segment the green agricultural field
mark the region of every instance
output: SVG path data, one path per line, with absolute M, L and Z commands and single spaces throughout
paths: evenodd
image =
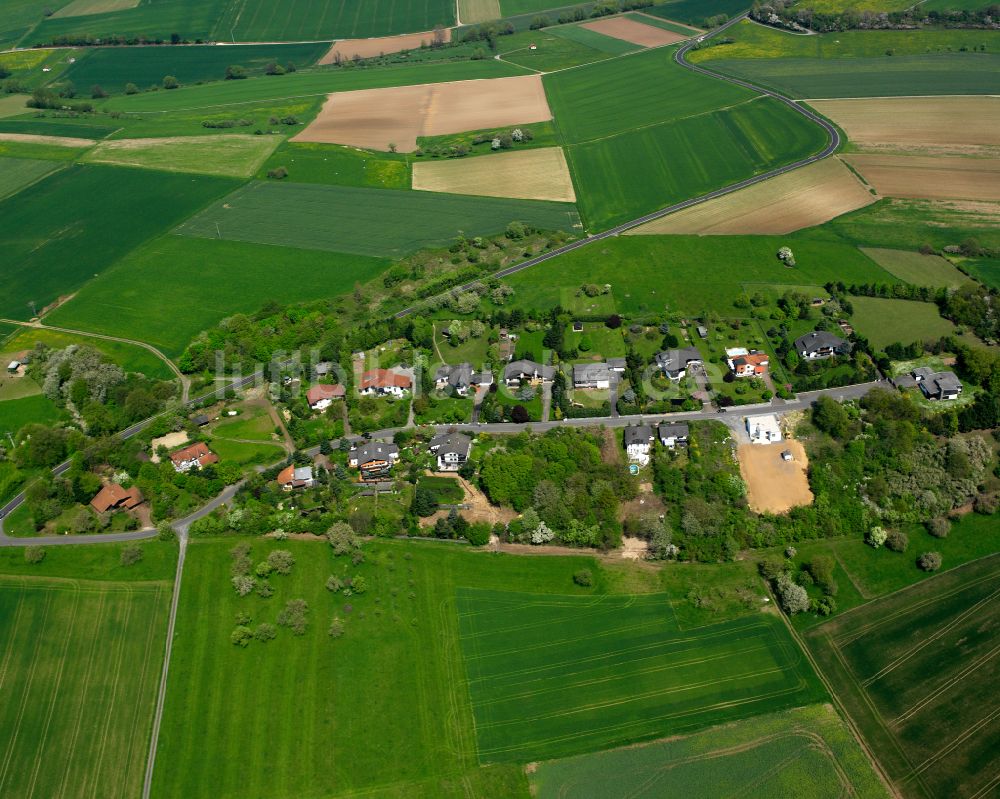
M 498 42 L 499 54 L 503 60 L 531 69 L 547 72 L 588 64 L 610 58 L 611 54 L 555 34 L 558 29 L 549 30 L 530 30 L 503 37 Z M 535 44 L 536 50 L 529 49 L 531 44 Z
M 15 95 L 13 94 L 0 97 L 0 119 L 18 115 L 23 113 L 27 110 L 25 104 L 27 98 L 23 95 Z
M 665 0 L 667 1 L 642 10 L 644 13 L 705 28 L 707 19 L 723 15 L 730 18 L 738 15 L 748 9 L 745 0 Z
M 631 12 L 624 15 L 628 18 L 641 23 L 666 30 L 686 36 L 692 36 L 700 32 L 700 29 L 694 28 L 643 12 Z
M 814 286 L 841 279 L 847 282 L 895 282 L 892 276 L 851 245 L 835 241 L 804 238 L 752 236 L 699 237 L 695 236 L 624 236 L 561 256 L 546 264 L 544 281 L 530 268 L 505 279 L 517 291 L 508 304 L 528 309 L 546 309 L 558 304 L 565 291 L 576 292 L 584 283 L 609 284 L 619 314 L 643 314 L 669 311 L 695 315 L 712 312 L 728 317 L 749 315 L 749 310 L 736 308 L 733 303 L 745 293 L 744 284 L 764 284 L 787 287 Z M 778 248 L 787 244 L 793 248 L 798 264 L 793 270 L 782 265 L 774 255 Z
M 48 43 L 57 37 L 67 35 L 89 35 L 96 38 L 112 35 L 156 37 L 168 41 L 175 32 L 183 39 L 193 41 L 197 39 L 210 40 L 217 38 L 229 40 L 228 34 L 216 31 L 223 11 L 233 4 L 228 0 L 169 0 L 165 2 L 143 2 L 131 8 L 77 17 L 47 17 L 22 41 L 28 46 L 38 43 Z
M 578 43 L 613 56 L 621 55 L 643 49 L 642 46 L 606 35 L 577 25 L 563 25 L 549 29 L 552 34 Z
M 787 796 L 791 793 L 804 799 L 835 799 L 847 795 L 865 799 L 881 799 L 889 795 L 848 728 L 830 705 L 814 705 L 748 719 L 678 739 L 542 763 L 531 775 L 533 795 L 541 799 L 604 799 L 611 796 L 627 796 L 631 799 L 654 799 L 667 796 Z
M 480 768 L 477 759 L 473 717 L 461 656 L 456 598 L 457 586 L 586 594 L 608 590 L 604 571 L 591 557 L 530 558 L 474 552 L 463 546 L 425 542 L 382 542 L 365 544 L 365 562 L 353 567 L 348 558 L 334 558 L 326 542 L 252 540 L 252 561 L 261 561 L 271 549 L 289 549 L 297 560 L 290 576 L 272 575 L 273 598 L 238 597 L 230 584 L 230 549 L 239 539 L 192 542 L 188 551 L 159 750 L 152 795 L 158 799 L 222 799 L 251 795 L 278 799 L 366 794 L 411 799 L 457 799 L 471 795 L 529 799 L 527 783 L 519 765 Z M 304 598 L 309 606 L 309 624 L 301 637 L 280 626 L 275 642 L 252 641 L 246 650 L 229 643 L 238 611 L 251 615 L 251 626 L 274 621 L 287 599 Z M 363 576 L 368 589 L 349 598 L 324 588 L 328 575 Z M 595 589 L 574 586 L 572 573 L 586 566 L 595 572 Z M 336 640 L 326 634 L 334 616 L 343 621 L 344 636 Z M 266 735 L 233 735 L 233 730 L 268 730 Z M 386 752 L 406 753 L 406 757 L 387 757 Z M 256 762 L 269 764 L 266 768 L 249 768 Z
M 0 200 L 16 193 L 25 187 L 39 180 L 54 170 L 58 168 L 58 164 L 51 161 L 27 159 L 20 159 L 0 157 Z
M 22 332 L 4 344 L 3 350 L 18 351 L 33 348 L 36 342 L 43 342 L 53 348 L 63 348 L 70 345 L 85 345 L 101 351 L 128 372 L 140 372 L 153 379 L 170 380 L 174 378 L 174 373 L 165 362 L 147 349 L 126 343 L 44 329 L 30 328 L 22 328 Z
M 43 19 L 45 9 L 57 9 L 67 4 L 71 0 L 56 0 L 52 2 L 45 0 L 7 0 L 4 4 L 3 15 L 0 19 L 0 49 L 7 49 L 13 47 Z
M 510 221 L 520 220 L 542 229 L 571 231 L 579 223 L 573 204 L 489 198 L 364 188 L 269 182 L 250 183 L 181 225 L 176 232 L 188 236 L 227 239 L 383 257 L 400 257 L 424 247 L 447 245 L 461 231 L 468 235 L 491 235 L 502 232 Z
M 520 15 L 536 14 L 542 15 L 545 11 L 551 20 L 558 16 L 557 11 L 561 8 L 575 8 L 572 3 L 561 3 L 557 0 L 499 0 L 500 8 L 502 17 L 508 17 Z M 587 8 L 592 3 L 582 3 L 581 7 Z
M 90 147 L 69 147 L 58 144 L 17 141 L 6 141 L 0 140 L 0 157 L 7 158 L 19 158 L 66 162 L 75 160 Z
M 110 581 L 115 585 L 134 582 L 165 582 L 174 580 L 178 548 L 175 542 L 164 542 L 157 540 L 135 542 L 143 551 L 143 560 L 131 566 L 123 566 L 120 561 L 120 555 L 123 544 L 117 543 L 89 543 L 85 546 L 45 546 L 46 556 L 40 564 L 30 564 L 26 562 L 23 549 L 15 547 L 0 547 L 0 575 L 20 575 L 28 579 L 43 578 L 68 578 L 90 581 Z M 170 587 L 164 586 L 168 595 Z M 91 536 L 91 540 L 96 540 L 97 536 Z
M 997 632 L 1000 621 L 1000 560 L 996 555 L 953 570 L 845 614 L 806 633 L 806 641 L 847 712 L 897 787 L 906 795 L 928 797 L 981 797 L 993 788 L 1000 758 L 995 742 L 1000 730 L 1000 708 L 995 691 Z
M 32 315 L 30 301 L 40 310 L 59 297 L 74 291 L 109 264 L 155 234 L 175 224 L 195 210 L 233 187 L 233 182 L 221 178 L 163 173 L 95 166 L 74 166 L 53 174 L 0 203 L 0 239 L 5 242 L 5 287 L 0 302 L 0 315 L 24 320 Z
M 222 240 L 192 238 L 167 235 L 133 251 L 81 289 L 75 298 L 48 316 L 47 321 L 54 325 L 143 340 L 158 347 L 170 357 L 178 356 L 195 335 L 234 313 L 254 313 L 270 300 L 284 304 L 337 295 L 350 291 L 357 282 L 365 283 L 386 268 L 388 261 L 369 257 Z
M 967 259 L 962 262 L 962 267 L 978 280 L 984 284 L 996 290 L 1000 290 L 1000 259 Z
M 93 124 L 85 120 L 80 123 L 65 122 L 61 120 L 51 121 L 47 119 L 29 118 L 10 119 L 0 120 L 0 133 L 14 133 L 70 137 L 101 139 L 115 132 L 119 128 Z
M 879 349 L 896 342 L 907 344 L 914 342 L 935 341 L 942 337 L 954 334 L 955 325 L 941 316 L 935 304 L 907 300 L 858 297 L 850 298 L 854 309 L 851 322 L 859 334 L 866 336 L 874 348 Z
M 702 728 L 709 725 L 821 700 L 826 694 L 779 619 L 762 614 L 680 633 L 665 594 L 588 598 L 463 588 L 457 593 L 461 636 L 482 763 L 538 760 L 566 756 Z
M 141 792 L 156 691 L 162 661 L 170 583 L 128 583 L 55 580 L 39 577 L 0 577 L 0 635 L 6 654 L 3 671 L 6 701 L 0 704 L 0 791 L 7 796 L 60 796 L 85 791 L 101 797 L 132 797 Z
M 237 135 L 135 139 L 101 142 L 81 159 L 84 163 L 95 163 L 179 172 L 216 175 L 236 178 L 253 176 L 282 140 L 276 136 Z
M 477 61 L 443 62 L 381 67 L 364 67 L 347 69 L 330 67 L 298 72 L 275 78 L 258 78 L 185 87 L 171 91 L 149 92 L 131 96 L 117 96 L 101 103 L 102 109 L 130 112 L 171 112 L 179 110 L 208 109 L 218 106 L 228 106 L 227 112 L 240 113 L 239 104 L 326 95 L 332 92 L 474 79 L 506 77 L 527 74 L 528 70 L 492 59 Z
M 89 92 L 90 86 L 99 85 L 108 93 L 123 93 L 128 82 L 142 89 L 160 85 L 166 75 L 172 75 L 183 84 L 223 80 L 228 66 L 237 65 L 244 67 L 248 74 L 263 74 L 267 63 L 275 62 L 283 66 L 292 64 L 299 68 L 314 64 L 330 47 L 325 43 L 280 45 L 250 45 L 232 48 L 214 46 L 194 47 L 155 47 L 123 48 L 117 47 L 97 49 L 70 67 L 63 77 L 74 82 L 80 90 Z
M 410 168 L 406 155 L 370 151 L 336 145 L 288 142 L 277 149 L 258 171 L 257 177 L 264 179 L 269 171 L 284 167 L 288 173 L 286 180 L 294 182 L 401 189 L 410 189 Z
M 54 403 L 42 394 L 38 394 L 16 399 L 6 399 L 0 402 L 0 433 L 15 433 L 27 424 L 36 423 L 41 423 L 45 424 L 57 421 L 60 417 L 60 411 Z
M 863 252 L 888 271 L 900 279 L 915 285 L 945 288 L 956 288 L 970 282 L 969 278 L 943 257 L 935 255 L 924 255 L 917 252 L 880 248 L 863 248 Z
M 239 3 L 230 3 L 215 29 L 220 38 L 248 41 L 295 41 L 342 38 L 362 38 L 432 30 L 437 25 L 448 27 L 455 23 L 455 4 L 449 0 L 307 0 L 284 0 L 280 7 L 267 0 L 245 0 Z

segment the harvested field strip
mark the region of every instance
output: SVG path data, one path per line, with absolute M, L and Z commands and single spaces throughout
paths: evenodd
M 586 598 L 458 589 L 459 621 L 482 763 L 562 756 L 688 730 L 821 697 L 822 690 L 776 619 L 762 615 L 680 633 L 665 595 L 609 596 Z
M 622 55 L 640 50 L 641 46 L 587 27 L 583 25 L 562 25 L 547 29 L 547 31 L 558 37 L 574 42 L 610 56 Z
M 469 25 L 498 19 L 502 16 L 500 7 L 499 0 L 458 0 L 458 15 L 461 25 Z
M 583 23 L 580 27 L 644 47 L 655 47 L 674 43 L 688 39 L 691 34 L 686 35 L 667 30 L 655 25 L 641 22 L 634 18 L 620 16 L 612 18 Z
M 91 583 L 87 581 L 0 577 L 0 640 L 4 641 L 0 683 L 7 701 L 0 703 L 0 791 L 6 796 L 73 796 L 132 797 L 140 792 L 164 635 L 170 585 L 163 583 Z
M 898 98 L 827 100 L 811 101 L 810 105 L 844 129 L 852 145 L 865 149 L 893 146 L 897 148 L 933 148 L 989 146 L 1000 147 L 1000 97 L 921 97 L 917 98 Z
M 845 723 L 830 705 L 813 705 L 715 727 L 690 736 L 544 763 L 531 772 L 533 795 L 543 799 L 604 799 L 615 796 L 643 799 L 690 795 L 692 791 L 701 796 L 786 796 L 788 785 L 796 785 L 796 794 L 809 799 L 838 799 L 847 795 L 863 799 L 884 799 L 889 796 Z
M 397 149 L 404 152 L 416 150 L 418 137 L 440 135 L 507 125 L 545 121 L 552 118 L 539 75 L 477 81 L 468 81 L 343 92 L 331 95 L 316 119 L 295 137 L 293 141 L 343 144 L 379 150 Z
M 435 44 L 435 31 L 365 39 L 345 39 L 336 42 L 319 61 L 319 65 L 327 65 L 353 59 L 355 57 L 368 58 L 405 51 Z M 451 29 L 447 28 L 440 31 L 440 43 L 451 42 Z
M 961 272 L 948 260 L 938 255 L 926 255 L 916 252 L 878 248 L 861 248 L 864 253 L 889 272 L 902 280 L 916 285 L 946 288 L 956 288 L 971 281 Z
M 461 230 L 467 235 L 487 235 L 501 232 L 511 220 L 521 220 L 543 229 L 571 230 L 579 223 L 574 206 L 568 204 L 450 195 L 381 189 L 253 182 L 221 200 L 179 227 L 177 233 L 195 237 L 228 239 L 385 257 L 400 257 L 421 248 L 448 244 Z M 394 220 L 390 227 L 385 220 Z
M 421 162 L 413 164 L 413 189 L 420 190 L 475 195 L 570 202 L 576 199 L 568 168 L 561 148 L 553 147 L 497 154 L 479 158 Z
M 732 234 L 782 234 L 821 224 L 835 217 L 872 203 L 876 199 L 838 158 L 829 158 L 766 181 L 651 222 L 632 230 L 628 234 L 688 234 L 709 235 Z
M 916 199 L 962 199 L 988 201 L 1000 201 L 1000 159 L 861 154 L 844 154 L 844 160 L 859 171 L 882 195 Z
M 968 797 L 984 795 L 991 790 L 1000 762 L 995 740 L 1000 730 L 1000 704 L 992 688 L 1000 672 L 1000 642 L 997 635 L 1000 619 L 1000 558 L 993 556 L 966 565 L 855 609 L 805 634 L 808 642 L 861 732 L 899 788 L 931 797 Z
M 93 139 L 43 135 L 12 132 L 0 132 L 0 141 L 20 142 L 28 144 L 39 144 L 72 148 L 88 148 L 98 143 Z
M 82 160 L 87 162 L 155 169 L 170 171 L 220 175 L 230 177 L 251 177 L 282 141 L 276 136 L 226 135 L 136 139 L 120 139 L 102 142 L 86 154 Z

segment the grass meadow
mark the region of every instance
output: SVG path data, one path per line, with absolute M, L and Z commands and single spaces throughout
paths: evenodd
M 623 236 L 564 255 L 549 262 L 544 283 L 529 269 L 505 279 L 516 291 L 509 304 L 521 308 L 546 309 L 559 303 L 561 297 L 586 283 L 611 284 L 614 302 L 619 314 L 637 314 L 673 311 L 696 315 L 712 312 L 729 317 L 749 316 L 750 310 L 736 308 L 733 303 L 744 294 L 757 290 L 757 283 L 775 287 L 821 286 L 830 280 L 896 282 L 894 278 L 852 245 L 827 238 L 791 238 L 787 236 Z M 788 269 L 774 256 L 778 248 L 786 244 L 793 248 L 798 265 Z
M 82 345 L 91 347 L 102 352 L 113 361 L 129 372 L 140 372 L 153 379 L 170 380 L 174 378 L 174 374 L 163 360 L 144 348 L 126 343 L 44 329 L 30 328 L 22 328 L 20 333 L 3 344 L 3 351 L 18 351 L 33 348 L 36 342 L 43 342 L 51 347 L 62 348 L 72 345 Z M 136 330 L 130 338 L 135 338 Z
M 551 29 L 552 34 L 579 43 L 596 50 L 614 56 L 622 55 L 644 49 L 642 46 L 606 35 L 579 25 L 561 25 Z
M 86 163 L 98 163 L 117 166 L 136 167 L 176 172 L 207 174 L 238 178 L 249 178 L 256 172 L 281 142 L 278 136 L 237 135 L 226 135 L 174 137 L 163 139 L 150 138 L 108 141 L 102 142 L 85 154 L 81 160 Z
M 52 423 L 60 419 L 60 411 L 54 403 L 42 394 L 37 394 L 19 398 L 0 401 L 0 433 L 9 433 L 14 434 L 27 424 L 36 423 Z
M 993 289 L 1000 290 L 1000 259 L 967 259 L 962 262 L 962 267 L 978 280 Z
M 667 796 L 797 796 L 803 799 L 835 799 L 847 795 L 863 799 L 882 799 L 889 796 L 857 742 L 831 705 L 808 706 L 760 716 L 686 736 L 644 745 L 585 755 L 540 764 L 530 777 L 534 794 L 539 799 L 604 799 L 611 796 L 627 796 L 631 799 L 654 799 Z
M 915 285 L 954 289 L 970 282 L 969 278 L 955 267 L 950 261 L 938 255 L 924 255 L 918 252 L 880 248 L 863 248 L 864 253 L 898 278 Z
M 178 548 L 175 542 L 163 542 L 154 539 L 135 543 L 143 550 L 143 559 L 132 566 L 124 566 L 120 564 L 121 543 L 95 543 L 84 546 L 52 546 L 45 548 L 46 557 L 40 564 L 30 564 L 26 562 L 23 549 L 14 547 L 0 547 L 0 575 L 12 576 L 19 575 L 29 580 L 44 578 L 63 580 L 109 581 L 116 585 L 134 582 L 159 583 L 174 580 Z
M 559 27 L 548 30 L 525 31 L 502 37 L 498 43 L 501 58 L 508 62 L 532 69 L 547 72 L 591 63 L 611 58 L 611 54 L 555 33 L 561 29 Z M 529 49 L 531 44 L 535 44 L 536 50 Z
M 728 18 L 735 16 L 746 10 L 745 0 L 665 0 L 667 1 L 642 10 L 644 13 L 670 20 L 674 20 L 698 26 L 704 26 L 707 18 L 725 14 Z
M 30 301 L 40 310 L 53 301 L 72 292 L 119 257 L 157 233 L 173 225 L 234 186 L 233 182 L 220 178 L 93 166 L 73 166 L 51 175 L 0 203 L 0 237 L 5 243 L 5 286 L 0 301 L 0 315 L 27 320 L 32 314 Z
M 165 235 L 133 251 L 82 288 L 75 298 L 46 317 L 50 324 L 147 341 L 173 358 L 180 354 L 195 335 L 234 313 L 254 313 L 270 300 L 284 304 L 342 294 L 351 290 L 356 282 L 365 283 L 389 265 L 384 259 L 233 241 Z
M 850 321 L 858 332 L 868 338 L 874 348 L 879 349 L 896 342 L 907 344 L 914 342 L 935 341 L 946 335 L 954 335 L 955 327 L 953 323 L 943 318 L 935 304 L 907 300 L 866 297 L 851 297 L 854 312 Z
M 0 791 L 6 796 L 67 797 L 71 796 L 134 797 L 141 792 L 157 684 L 161 668 L 170 588 L 169 582 L 96 582 L 74 579 L 0 576 L 0 640 L 4 641 L 3 686 L 6 699 L 0 706 Z
M 127 83 L 132 83 L 141 89 L 160 86 L 165 75 L 172 75 L 183 84 L 224 80 L 227 66 L 236 65 L 244 67 L 248 74 L 263 74 L 267 63 L 276 62 L 284 66 L 290 63 L 299 68 L 313 64 L 324 54 L 328 47 L 326 43 L 280 45 L 250 45 L 232 48 L 214 46 L 194 47 L 139 47 L 127 48 L 115 47 L 94 49 L 71 66 L 65 74 L 65 78 L 72 81 L 83 90 L 97 84 L 110 93 L 122 93 Z
M 994 687 L 997 675 L 997 631 L 1000 620 L 1000 560 L 995 555 L 948 572 L 844 614 L 807 632 L 806 641 L 841 701 L 894 783 L 906 795 L 930 798 L 983 796 L 994 788 L 1000 756 L 994 742 L 1000 731 L 1000 707 Z
M 0 132 L 30 134 L 49 136 L 57 136 L 102 139 L 118 130 L 118 126 L 110 126 L 95 124 L 85 117 L 68 121 L 60 119 L 52 120 L 37 117 L 37 113 L 29 117 L 0 120 Z
M 58 168 L 58 163 L 44 160 L 10 158 L 0 157 L 0 200 L 16 193 L 25 187 L 39 180 Z
M 83 147 L 68 147 L 61 144 L 43 143 L 20 141 L 0 141 L 0 157 L 7 159 L 27 159 L 68 162 L 73 161 L 88 149 L 90 145 Z
M 287 142 L 277 149 L 259 169 L 257 176 L 263 180 L 269 171 L 283 166 L 288 172 L 287 181 L 294 182 L 400 189 L 410 189 L 410 167 L 406 155 L 368 151 L 350 147 L 328 144 Z
M 400 257 L 424 247 L 448 245 L 461 230 L 468 236 L 497 234 L 511 221 L 520 220 L 542 229 L 572 231 L 579 221 L 573 204 L 352 187 L 268 182 L 253 182 L 234 192 L 181 225 L 176 232 L 186 236 L 226 239 L 378 257 Z
M 481 763 L 534 761 L 572 755 L 678 733 L 761 713 L 821 700 L 826 694 L 779 619 L 761 614 L 681 632 L 673 615 L 667 594 L 581 597 L 463 588 L 458 593 L 459 621 Z

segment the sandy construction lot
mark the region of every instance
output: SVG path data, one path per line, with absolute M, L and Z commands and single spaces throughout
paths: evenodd
M 342 92 L 330 95 L 317 118 L 292 140 L 297 141 L 341 144 L 385 151 L 393 142 L 401 153 L 416 150 L 418 137 L 545 121 L 553 118 L 545 96 L 540 75 L 524 76 Z
M 9 141 L 42 144 L 76 148 L 79 147 L 90 147 L 98 143 L 92 139 L 17 133 L 0 133 L 0 141 Z
M 643 23 L 621 16 L 584 23 L 580 26 L 601 34 L 646 47 L 654 47 L 683 41 L 689 37 L 667 30 Z
M 418 49 L 423 45 L 431 45 L 434 41 L 435 32 L 427 32 L 363 39 L 346 39 L 335 42 L 331 48 L 319 61 L 319 65 L 338 63 L 338 54 L 341 60 L 349 60 L 356 56 L 363 58 L 376 57 L 385 54 L 397 53 L 406 50 Z M 443 44 L 451 41 L 451 29 L 446 28 L 441 31 Z
M 468 158 L 418 162 L 413 164 L 413 189 L 449 193 L 512 198 L 575 202 L 575 193 L 563 151 L 558 146 L 514 152 L 497 153 Z
M 784 234 L 823 223 L 835 217 L 874 202 L 876 198 L 838 158 L 829 158 L 788 173 L 640 226 L 628 234 L 688 234 L 711 235 L 742 234 Z
M 882 195 L 915 199 L 964 199 L 980 201 L 1000 201 L 1000 159 L 867 154 L 844 155 L 844 160 L 855 167 Z
M 748 504 L 755 513 L 784 513 L 794 507 L 808 505 L 813 501 L 813 495 L 809 487 L 807 475 L 808 460 L 802 444 L 792 438 L 775 444 L 741 444 L 737 452 L 741 473 L 748 487 Z M 780 454 L 786 450 L 792 451 L 793 461 L 784 461 Z
M 845 130 L 851 143 L 865 150 L 927 150 L 936 152 L 948 150 L 961 154 L 965 150 L 975 152 L 985 147 L 1000 147 L 1000 97 L 939 97 L 819 100 L 809 102 L 814 108 L 834 121 Z

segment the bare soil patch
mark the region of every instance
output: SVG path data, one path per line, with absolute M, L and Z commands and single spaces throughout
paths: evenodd
M 0 133 L 0 141 L 9 141 L 51 145 L 75 148 L 90 147 L 96 144 L 96 140 L 83 138 L 63 137 L 33 134 L 9 133 Z
M 754 444 L 743 444 L 738 447 L 737 454 L 742 475 L 747 484 L 749 506 L 756 513 L 784 513 L 794 507 L 812 504 L 813 495 L 809 487 L 807 476 L 808 459 L 802 444 L 794 439 L 787 439 L 781 442 L 766 445 Z M 793 461 L 784 461 L 780 454 L 786 450 L 792 451 Z
M 979 201 L 1000 201 L 1000 159 L 861 154 L 844 155 L 844 160 L 853 166 L 883 195 L 897 197 L 919 199 L 963 199 Z
M 1000 97 L 933 97 L 817 100 L 809 103 L 818 111 L 831 119 L 844 129 L 852 143 L 862 147 L 892 145 L 907 147 L 961 145 L 1000 145 Z
M 674 234 L 724 235 L 729 234 L 783 234 L 824 223 L 837 216 L 870 204 L 877 199 L 837 157 L 821 161 L 648 223 L 629 233 L 641 235 Z
M 465 492 L 465 496 L 461 504 L 470 505 L 468 509 L 459 510 L 459 514 L 471 523 L 485 522 L 492 525 L 498 522 L 508 523 L 519 515 L 511 509 L 499 507 L 491 504 L 485 494 L 472 484 L 457 474 L 439 473 L 432 473 L 437 477 L 452 478 L 459 482 Z M 447 517 L 451 510 L 440 510 L 420 522 L 422 527 L 432 527 L 439 518 Z
M 343 92 L 330 94 L 318 117 L 292 140 L 297 141 L 341 144 L 386 151 L 393 142 L 401 153 L 416 150 L 418 137 L 440 135 L 548 120 L 552 118 L 539 74 L 515 77 L 464 81 Z
M 581 27 L 621 40 L 645 47 L 653 47 L 670 44 L 685 40 L 689 37 L 667 30 L 649 25 L 621 16 L 583 23 Z
M 492 154 L 470 158 L 418 162 L 413 164 L 413 188 L 419 190 L 473 195 L 571 202 L 575 202 L 576 198 L 569 170 L 562 149 L 557 147 Z
M 349 60 L 355 57 L 368 58 L 410 50 L 432 45 L 435 40 L 435 31 L 362 39 L 346 39 L 335 42 L 328 52 L 319 60 L 318 65 L 326 65 L 336 63 L 340 60 Z M 442 29 L 442 43 L 451 42 L 451 29 Z
M 157 454 L 157 450 L 160 446 L 164 446 L 169 450 L 180 446 L 188 442 L 188 434 L 184 431 L 180 431 L 167 434 L 161 437 L 152 439 L 150 443 L 151 451 L 151 461 L 158 464 L 160 460 Z

